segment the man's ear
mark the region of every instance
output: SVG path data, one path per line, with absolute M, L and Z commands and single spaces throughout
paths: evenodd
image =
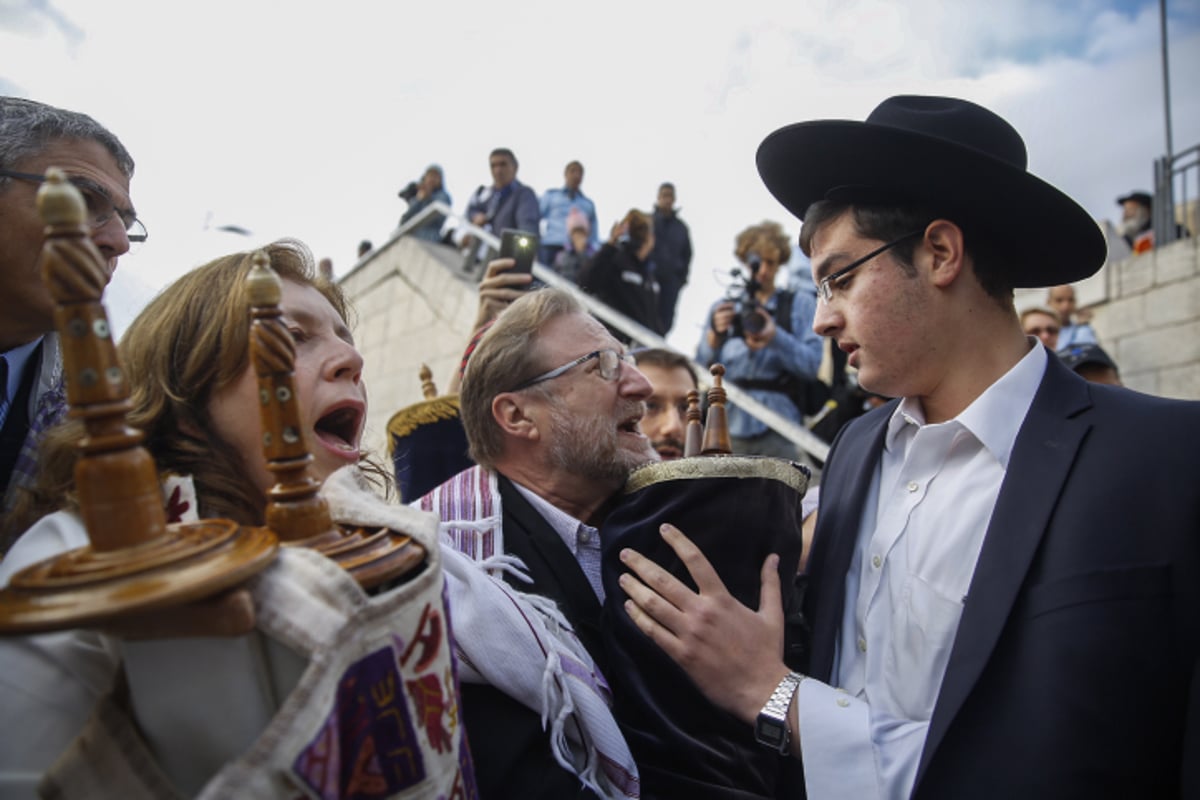
M 503 393 L 493 398 L 491 407 L 493 418 L 506 436 L 535 441 L 540 437 L 537 422 L 528 414 L 529 408 L 528 401 L 516 393 Z
M 936 219 L 926 227 L 924 242 L 931 255 L 931 263 L 930 274 L 935 286 L 946 289 L 957 279 L 964 267 L 965 252 L 963 244 L 963 232 L 959 226 L 947 219 Z

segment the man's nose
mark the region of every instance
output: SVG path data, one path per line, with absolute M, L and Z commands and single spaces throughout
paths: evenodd
M 620 393 L 624 396 L 631 397 L 643 400 L 647 398 L 653 393 L 653 389 L 648 379 L 633 364 L 621 363 L 619 381 Z
M 119 216 L 114 214 L 107 222 L 91 231 L 91 239 L 106 258 L 113 261 L 130 250 L 130 240 Z
M 831 337 L 840 326 L 842 322 L 840 313 L 831 307 L 830 302 L 818 301 L 812 324 L 812 328 L 815 333 L 824 337 Z
M 664 413 L 665 419 L 664 433 L 669 437 L 681 442 L 684 440 L 686 429 L 686 420 L 683 414 L 676 406 L 670 406 Z

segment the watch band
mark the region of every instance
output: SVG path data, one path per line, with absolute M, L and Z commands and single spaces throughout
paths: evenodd
M 797 672 L 792 672 L 783 677 L 758 715 L 755 726 L 755 738 L 759 743 L 783 754 L 788 752 L 790 741 L 790 727 L 788 723 L 788 712 L 794 695 L 805 676 Z

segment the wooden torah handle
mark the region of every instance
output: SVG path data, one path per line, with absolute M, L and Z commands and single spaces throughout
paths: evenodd
M 687 391 L 687 404 L 685 443 L 684 456 L 689 457 L 701 455 L 703 448 L 703 441 L 704 431 L 701 419 L 699 392 L 695 389 Z
M 141 443 L 144 435 L 125 424 L 130 405 L 128 384 L 113 341 L 101 297 L 110 273 L 105 259 L 89 239 L 83 197 L 59 169 L 50 168 L 37 196 L 38 208 L 47 226 L 40 265 L 43 277 L 56 303 L 56 327 L 62 343 L 65 382 L 71 415 L 83 419 L 85 431 L 75 472 L 80 510 L 91 544 L 29 566 L 15 574 L 0 595 L 0 634 L 19 634 L 105 625 L 219 595 L 262 570 L 276 554 L 277 541 L 266 529 L 240 527 L 227 520 L 209 520 L 187 525 L 166 525 L 156 465 Z
M 727 419 L 726 402 L 726 393 L 721 380 L 726 370 L 722 364 L 716 363 L 709 368 L 713 378 L 713 384 L 708 391 L 709 406 L 704 431 L 703 443 L 701 453 L 705 455 L 732 454 L 732 448 Z
M 408 536 L 387 528 L 334 525 L 327 504 L 318 494 L 320 486 L 307 470 L 313 459 L 306 443 L 294 382 L 295 346 L 279 306 L 283 286 L 264 251 L 256 251 L 246 285 L 251 311 L 250 353 L 258 379 L 264 455 L 277 482 L 268 492 L 266 522 L 285 545 L 309 547 L 336 561 L 366 589 L 399 582 L 425 561 L 425 550 Z
M 427 364 L 422 363 L 419 370 L 418 376 L 421 382 L 421 386 L 423 399 L 427 400 L 434 399 L 437 395 L 436 385 L 432 378 L 432 372 Z

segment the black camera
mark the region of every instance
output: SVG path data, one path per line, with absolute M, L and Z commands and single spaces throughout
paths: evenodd
M 757 278 L 757 272 L 761 265 L 761 258 L 756 254 L 751 254 L 747 261 L 749 276 L 745 276 L 740 269 L 735 267 L 731 272 L 734 279 L 725 298 L 734 304 L 734 316 L 730 332 L 732 337 L 743 338 L 747 332 L 755 336 L 765 329 L 769 321 L 769 315 L 755 297 L 762 287 Z
M 411 204 L 418 192 L 418 182 L 413 181 L 398 192 L 398 196 Z

